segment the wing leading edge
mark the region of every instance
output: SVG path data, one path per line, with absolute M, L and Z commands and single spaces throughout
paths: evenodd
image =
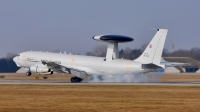
M 81 67 L 66 65 L 61 64 L 60 62 L 56 62 L 44 60 L 42 60 L 42 62 L 44 65 L 48 65 L 46 66 L 54 71 L 61 73 L 68 73 L 81 78 L 87 78 L 89 76 L 96 74 L 101 74 L 96 71 L 86 67 Z

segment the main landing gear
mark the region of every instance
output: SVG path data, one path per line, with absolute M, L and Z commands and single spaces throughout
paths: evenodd
M 78 77 L 74 76 L 76 77 L 72 77 L 71 80 L 72 83 L 78 83 L 82 81 L 82 79 Z

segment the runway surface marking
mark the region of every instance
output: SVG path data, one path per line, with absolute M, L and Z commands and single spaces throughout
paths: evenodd
M 144 86 L 149 85 L 165 86 L 200 86 L 200 82 L 153 82 L 137 83 L 116 83 L 110 82 L 112 83 L 105 82 L 95 83 L 89 82 L 75 83 L 60 81 L 42 81 L 26 80 L 0 80 L 0 84 L 11 84 L 15 85 L 19 84 L 23 84 L 28 85 L 26 84 L 37 85 L 146 85 Z

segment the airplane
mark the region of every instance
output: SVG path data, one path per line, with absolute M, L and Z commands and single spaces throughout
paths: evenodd
M 134 39 L 130 37 L 117 35 L 104 35 L 94 36 L 93 39 L 99 41 L 108 42 L 108 45 L 106 57 L 83 56 L 81 55 L 66 54 L 46 52 L 30 51 L 20 53 L 19 55 L 13 58 L 13 59 L 17 66 L 26 68 L 28 70 L 26 75 L 29 76 L 34 73 L 41 75 L 49 75 L 55 72 L 60 73 L 68 73 L 74 75 L 74 77 L 71 77 L 71 83 L 79 83 L 85 78 L 91 77 L 91 81 L 96 75 L 99 79 L 103 80 L 103 76 L 106 75 L 113 76 L 117 75 L 134 74 L 142 74 L 159 70 L 164 69 L 168 67 L 181 65 L 184 63 L 161 62 L 161 58 L 168 30 L 169 29 L 158 29 L 155 35 L 144 51 L 141 56 L 134 60 L 119 59 L 118 47 L 118 43 L 121 43 L 133 41 Z

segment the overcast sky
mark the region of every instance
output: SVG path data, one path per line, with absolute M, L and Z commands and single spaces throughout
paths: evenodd
M 144 43 L 148 43 L 157 32 L 148 28 L 165 28 L 169 29 L 165 47 L 170 50 L 173 43 L 175 45 L 175 49 L 189 49 L 193 47 L 200 47 L 200 0 L 126 0 L 0 0 L 0 57 L 4 57 L 7 53 L 12 52 L 18 53 L 31 50 L 42 51 L 50 51 L 59 50 L 63 52 L 67 50 L 67 53 L 79 53 L 84 54 L 89 51 L 92 51 L 95 46 L 100 45 L 108 45 L 105 43 L 96 41 L 92 39 L 93 36 L 103 34 L 116 34 L 129 36 L 135 39 L 133 42 L 120 44 L 120 49 L 125 47 L 136 48 L 140 48 Z

